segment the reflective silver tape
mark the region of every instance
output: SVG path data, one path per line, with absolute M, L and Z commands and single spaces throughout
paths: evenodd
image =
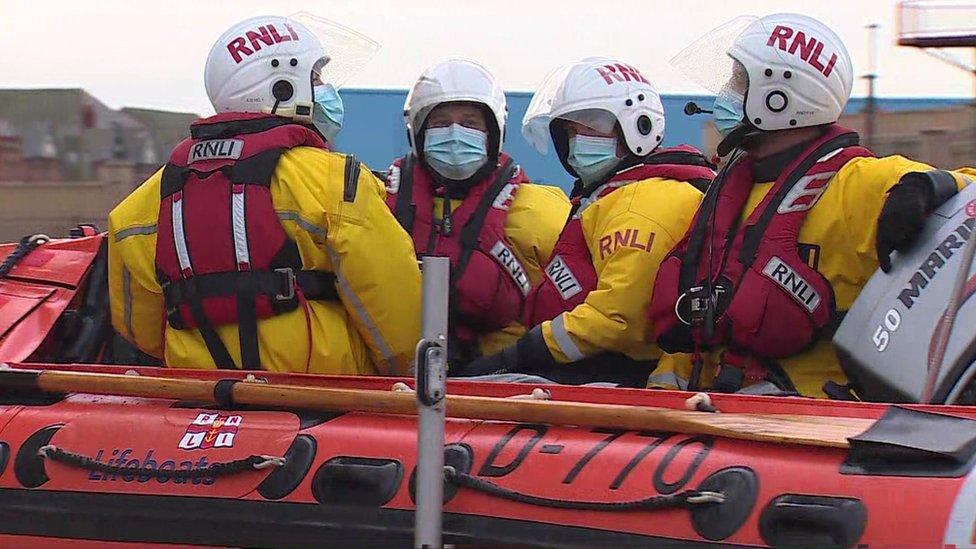
M 157 227 L 156 223 L 151 225 L 139 226 L 132 227 L 119 231 L 114 234 L 114 238 L 115 242 L 120 242 L 125 239 L 133 236 L 157 234 Z
M 192 267 L 189 256 L 186 241 L 183 223 L 183 216 L 182 199 L 173 199 L 171 211 L 174 241 L 181 271 L 185 272 L 188 271 L 192 272 Z
M 307 232 L 321 239 L 325 238 L 327 234 L 326 228 L 321 227 L 302 217 L 298 212 L 290 210 L 276 210 L 276 213 L 280 221 L 291 221 L 295 223 L 301 228 Z
M 375 323 L 370 316 L 362 302 L 352 289 L 342 271 L 339 256 L 330 248 L 326 248 L 332 263 L 333 271 L 338 283 L 340 291 L 345 295 L 347 302 L 352 308 L 376 343 L 384 359 L 389 364 L 389 368 L 385 374 L 392 375 L 396 372 L 396 361 L 392 352 Z
M 648 378 L 648 385 L 656 385 L 673 386 L 686 391 L 688 384 L 687 380 L 683 379 L 673 372 L 665 372 L 652 375 Z
M 245 216 L 245 195 L 242 184 L 239 193 L 236 189 L 232 194 L 232 220 L 235 254 L 239 269 L 250 264 Z
M 564 314 L 561 314 L 551 321 L 550 327 L 554 338 L 561 351 L 573 362 L 583 359 L 585 356 L 576 345 L 567 331 L 565 327 Z
M 123 309 L 124 324 L 129 336 L 133 340 L 135 340 L 135 334 L 133 333 L 132 322 L 132 302 L 131 279 L 131 272 L 123 265 L 122 272 Z

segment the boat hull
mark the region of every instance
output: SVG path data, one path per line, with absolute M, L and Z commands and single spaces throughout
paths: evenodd
M 10 535 L 119 542 L 242 546 L 273 545 L 410 543 L 413 533 L 413 474 L 416 464 L 416 418 L 402 415 L 218 408 L 169 400 L 75 394 L 47 401 L 34 394 L 11 397 L 0 409 L 0 532 Z M 505 543 L 547 546 L 594 545 L 782 545 L 800 542 L 809 545 L 972 545 L 976 500 L 976 484 L 971 461 L 950 472 L 918 461 L 902 472 L 859 465 L 848 450 L 756 442 L 693 434 L 448 418 L 445 431 L 446 463 L 481 488 L 446 484 L 444 534 L 448 543 Z M 800 415 L 829 423 L 831 417 L 879 419 L 891 412 L 888 406 L 717 394 L 713 401 L 721 412 Z M 682 408 L 688 393 L 548 386 L 554 400 Z M 243 459 L 253 455 L 286 456 L 286 466 L 180 480 L 178 473 Z M 390 390 L 397 379 L 323 377 L 262 373 L 270 382 Z M 533 385 L 451 382 L 448 393 L 502 397 L 528 394 Z M 90 458 L 111 472 L 36 456 L 43 446 Z M 139 369 L 143 374 L 216 379 L 242 377 L 243 373 Z M 725 502 L 675 503 L 675 498 L 689 491 L 723 493 Z M 85 371 L 123 373 L 127 368 L 74 366 Z M 941 407 L 940 411 L 973 418 L 972 409 Z M 620 504 L 646 501 L 632 509 Z

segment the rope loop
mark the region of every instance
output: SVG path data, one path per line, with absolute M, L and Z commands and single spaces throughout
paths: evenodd
M 54 445 L 49 444 L 39 448 L 37 454 L 41 458 L 92 471 L 96 471 L 113 475 L 128 475 L 166 480 L 173 479 L 179 480 L 205 478 L 215 478 L 252 470 L 261 470 L 272 467 L 283 467 L 286 463 L 286 458 L 282 457 L 265 455 L 252 455 L 246 458 L 220 463 L 213 463 L 205 467 L 199 467 L 186 470 L 163 470 L 156 467 L 132 467 L 106 464 L 87 456 L 66 451 Z
M 498 485 L 492 482 L 464 473 L 458 472 L 453 466 L 444 466 L 445 480 L 454 485 L 475 490 L 486 494 L 516 502 L 545 507 L 576 510 L 611 511 L 658 510 L 680 508 L 690 508 L 697 505 L 720 504 L 725 502 L 725 495 L 720 492 L 689 490 L 669 495 L 657 495 L 638 500 L 615 502 L 576 501 L 548 498 L 523 494 Z

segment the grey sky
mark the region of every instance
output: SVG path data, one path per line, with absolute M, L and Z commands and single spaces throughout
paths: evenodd
M 347 86 L 406 88 L 424 67 L 446 56 L 461 55 L 479 60 L 491 68 L 507 89 L 531 90 L 555 66 L 589 55 L 614 55 L 641 68 L 663 92 L 702 91 L 667 65 L 671 56 L 706 31 L 739 14 L 761 15 L 781 11 L 798 11 L 818 17 L 834 28 L 845 40 L 855 60 L 855 74 L 864 72 L 867 53 L 866 23 L 881 23 L 879 94 L 903 96 L 971 96 L 974 85 L 970 76 L 914 49 L 895 47 L 895 1 L 891 0 L 434 0 L 397 1 L 393 0 L 169 0 L 150 2 L 139 0 L 0 0 L 0 87 L 82 86 L 112 106 L 128 105 L 210 112 L 202 82 L 203 62 L 213 42 L 226 27 L 246 17 L 270 13 L 287 14 L 303 10 L 342 22 L 380 41 L 384 48 Z M 864 94 L 863 82 L 856 83 L 855 94 Z M 973 52 L 963 50 L 968 60 Z

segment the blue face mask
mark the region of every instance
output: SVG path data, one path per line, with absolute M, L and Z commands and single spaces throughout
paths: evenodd
M 713 107 L 713 111 L 714 123 L 717 130 L 723 137 L 727 136 L 734 128 L 742 124 L 745 116 L 744 111 L 744 96 L 727 88 L 723 88 L 716 97 Z
M 487 159 L 487 133 L 482 131 L 465 127 L 455 123 L 448 127 L 430 128 L 426 130 L 424 138 L 424 153 L 427 164 L 443 177 L 450 180 L 461 181 L 470 177 L 482 167 Z
M 567 162 L 576 172 L 582 182 L 586 184 L 598 181 L 610 173 L 620 160 L 616 155 L 617 147 L 617 139 L 613 137 L 601 137 L 577 135 L 569 139 L 568 148 Z
M 327 141 L 333 141 L 342 126 L 344 115 L 344 108 L 342 100 L 335 88 L 330 84 L 320 84 L 313 87 L 313 98 L 314 102 L 312 120 L 315 127 Z

